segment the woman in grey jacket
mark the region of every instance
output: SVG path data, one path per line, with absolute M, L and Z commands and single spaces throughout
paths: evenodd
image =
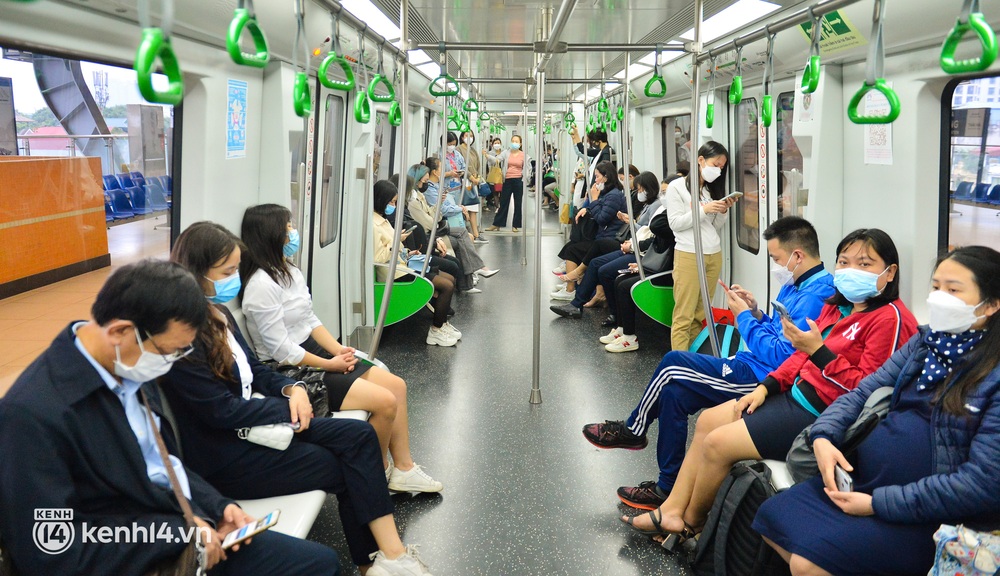
M 875 373 L 864 380 L 854 392 L 841 396 L 817 419 L 809 434 L 821 474 L 765 502 L 758 512 L 753 526 L 789 563 L 793 575 L 854 574 L 926 574 L 933 563 L 935 547 L 931 537 L 939 525 L 964 523 L 995 530 L 1000 520 L 1000 494 L 995 485 L 1000 473 L 1000 307 L 1000 253 L 990 248 L 973 246 L 954 250 L 939 261 L 932 279 L 933 289 L 927 301 L 931 321 Z M 846 430 L 855 421 L 870 393 L 882 386 L 894 387 L 889 413 L 848 459 L 840 450 Z M 853 488 L 842 491 L 835 472 L 837 465 L 853 475 Z

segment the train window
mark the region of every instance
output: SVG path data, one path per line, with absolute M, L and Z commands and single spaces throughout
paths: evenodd
M 323 168 L 321 188 L 320 246 L 325 247 L 336 240 L 339 227 L 339 214 L 341 206 L 341 194 L 343 175 L 345 127 L 345 107 L 343 99 L 328 94 L 326 108 L 326 131 L 324 135 Z
M 1000 248 L 1000 138 L 1000 98 L 996 94 L 996 88 L 1000 86 L 1000 75 L 961 81 L 954 81 L 947 86 L 942 100 L 949 115 L 950 130 L 942 131 L 945 140 L 941 150 L 948 158 L 943 158 L 942 165 L 947 167 L 947 174 L 941 181 L 942 208 L 940 221 L 939 244 L 942 249 L 976 244 Z
M 678 116 L 670 116 L 662 118 L 661 123 L 663 139 L 663 178 L 677 172 L 677 162 L 682 161 L 690 161 L 690 132 L 691 124 L 690 115 L 680 115 Z
M 731 161 L 731 165 L 736 176 L 735 190 L 745 193 L 734 206 L 738 246 L 757 255 L 760 246 L 758 165 L 757 159 L 758 145 L 758 120 L 756 99 L 744 99 L 737 107 L 735 124 L 737 148 Z
M 776 112 L 777 124 L 777 167 L 779 176 L 776 194 L 778 218 L 791 215 L 803 216 L 807 202 L 808 190 L 802 188 L 803 182 L 803 157 L 793 137 L 794 99 L 794 92 L 786 92 L 778 95 Z

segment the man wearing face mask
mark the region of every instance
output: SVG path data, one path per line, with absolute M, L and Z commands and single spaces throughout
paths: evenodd
M 683 351 L 673 351 L 665 355 L 650 381 L 640 402 L 626 421 L 610 421 L 585 426 L 583 432 L 588 441 L 601 448 L 643 449 L 647 444 L 646 434 L 653 419 L 660 419 L 657 457 L 661 472 L 658 481 L 644 482 L 635 487 L 628 486 L 618 489 L 619 498 L 630 506 L 652 510 L 662 504 L 673 485 L 685 453 L 688 417 L 703 408 L 714 406 L 731 399 L 737 399 L 749 392 L 795 352 L 795 348 L 784 335 L 780 318 L 776 313 L 771 317 L 763 313 L 753 295 L 735 283 L 727 293 L 730 307 L 737 319 L 739 331 L 748 348 L 739 352 L 732 358 L 720 358 Z M 798 327 L 808 327 L 807 319 L 817 319 L 826 299 L 834 294 L 834 277 L 825 270 L 820 258 L 817 232 L 809 222 L 799 217 L 787 217 L 775 221 L 763 233 L 772 262 L 772 277 L 781 287 L 777 300 L 787 308 Z
M 612 162 L 617 168 L 617 164 L 613 148 L 609 145 L 607 131 L 596 129 L 587 133 L 588 145 L 586 150 L 576 128 L 571 128 L 570 134 L 577 150 L 577 155 L 582 158 L 589 164 L 588 175 L 588 181 L 590 187 L 594 186 L 594 170 L 597 165 L 605 161 Z
M 11 554 L 3 558 L 24 573 L 53 574 L 142 574 L 177 557 L 188 544 L 179 539 L 186 525 L 170 479 L 189 502 L 205 548 L 206 570 L 217 565 L 211 574 L 334 574 L 340 571 L 336 553 L 321 545 L 272 532 L 255 536 L 251 544 L 223 552 L 220 538 L 252 521 L 233 500 L 226 499 L 173 455 L 162 459 L 158 442 L 161 429 L 167 445 L 174 446 L 172 432 L 162 417 L 158 389 L 149 385 L 190 352 L 199 327 L 205 322 L 207 311 L 204 294 L 192 275 L 176 264 L 149 260 L 120 268 L 106 281 L 91 310 L 93 320 L 72 322 L 14 384 L 0 404 L 0 533 Z M 73 513 L 67 548 L 57 553 L 46 553 L 32 538 L 36 509 L 70 509 Z M 88 531 L 123 528 L 136 535 L 135 526 L 169 529 L 176 542 L 151 535 L 112 543 L 84 541 L 84 525 Z

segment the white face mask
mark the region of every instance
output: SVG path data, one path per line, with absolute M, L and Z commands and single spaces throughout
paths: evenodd
M 145 350 L 137 331 L 135 335 L 141 351 L 140 357 L 133 366 L 127 366 L 122 363 L 119 346 L 115 346 L 116 358 L 114 365 L 114 373 L 121 378 L 140 383 L 152 381 L 169 372 L 173 363 L 191 352 L 192 348 L 166 356 Z
M 940 290 L 935 290 L 928 296 L 927 301 L 930 317 L 929 325 L 932 330 L 939 332 L 947 332 L 957 334 L 969 330 L 974 323 L 986 316 L 976 316 L 975 311 L 982 303 L 975 305 L 969 305 L 957 297 Z
M 722 169 L 718 167 L 714 166 L 705 166 L 701 168 L 701 174 L 702 178 L 705 182 L 709 184 L 713 182 L 721 175 Z
M 637 193 L 637 198 L 639 202 L 646 202 L 647 196 L 646 192 L 645 191 L 641 191 Z
M 605 186 L 604 182 L 600 182 L 596 183 L 596 186 L 599 191 L 603 191 L 605 187 Z
M 453 153 L 454 152 L 456 147 L 453 145 L 449 145 L 448 147 L 447 145 L 447 150 L 449 153 Z
M 473 142 L 473 139 L 468 137 L 463 140 L 466 145 L 470 145 L 471 146 Z
M 495 144 L 494 143 L 493 148 L 495 151 L 499 151 L 502 149 L 502 145 L 500 144 Z
M 771 269 L 771 274 L 777 284 L 781 286 L 787 286 L 793 284 L 794 280 L 794 272 L 801 263 L 801 259 L 791 271 L 787 270 L 788 261 L 786 264 L 782 265 L 772 260 Z M 791 257 L 789 257 L 790 262 Z

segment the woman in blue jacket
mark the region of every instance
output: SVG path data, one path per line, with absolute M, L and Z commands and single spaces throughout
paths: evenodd
M 1000 475 L 1000 290 L 1000 253 L 990 248 L 974 246 L 954 250 L 939 261 L 932 279 L 932 291 L 927 300 L 930 322 L 876 372 L 864 380 L 854 392 L 841 396 L 816 421 L 809 434 L 821 474 L 763 503 L 753 526 L 786 560 L 795 576 L 835 574 L 878 575 L 926 574 L 933 563 L 935 547 L 931 537 L 939 525 L 964 523 L 995 530 L 1000 520 L 1000 493 L 995 482 Z M 871 392 L 882 386 L 894 387 L 889 413 L 848 459 L 838 448 Z M 853 491 L 839 491 L 834 468 L 839 465 L 853 476 Z

